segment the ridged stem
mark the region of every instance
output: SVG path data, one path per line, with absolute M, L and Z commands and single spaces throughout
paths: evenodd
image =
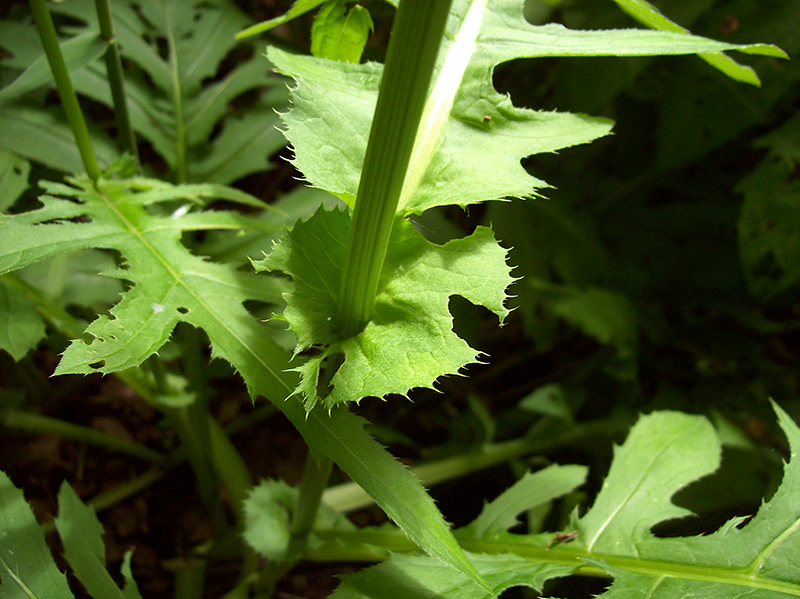
M 88 176 L 95 182 L 100 178 L 101 172 L 90 139 L 87 126 L 69 75 L 59 44 L 53 21 L 45 0 L 29 0 L 36 26 L 56 84 L 57 89 L 71 129 L 80 153 L 81 159 Z
M 393 27 L 358 191 L 348 242 L 337 308 L 337 319 L 341 336 L 347 338 L 360 332 L 373 315 L 374 306 L 393 223 L 420 121 L 427 98 L 441 40 L 450 9 L 451 0 L 404 0 L 398 9 Z

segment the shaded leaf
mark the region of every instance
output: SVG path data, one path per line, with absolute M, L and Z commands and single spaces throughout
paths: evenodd
M 58 570 L 45 540 L 44 533 L 36 521 L 30 508 L 26 502 L 22 491 L 16 488 L 6 474 L 0 470 L 0 582 L 0 599 L 72 599 L 73 595 L 68 586 L 66 577 Z
M 65 556 L 77 578 L 95 599 L 141 599 L 138 588 L 132 578 L 126 576 L 126 586 L 121 590 L 106 569 L 105 548 L 102 538 L 103 528 L 92 509 L 84 505 L 73 489 L 65 481 L 61 486 L 58 497 L 59 503 L 59 514 L 55 521 L 64 546 Z
M 89 31 L 76 36 L 60 44 L 61 50 L 68 72 L 72 73 L 99 59 L 105 52 L 107 44 L 98 33 Z M 53 77 L 46 57 L 44 53 L 31 64 L 11 83 L 0 90 L 0 104 L 10 102 L 35 89 L 53 82 Z

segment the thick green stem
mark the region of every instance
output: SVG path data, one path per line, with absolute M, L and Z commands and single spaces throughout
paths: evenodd
M 130 123 L 126 97 L 124 89 L 124 81 L 118 42 L 114 33 L 109 0 L 95 0 L 99 23 L 101 36 L 108 44 L 105 56 L 106 67 L 113 103 L 120 144 L 127 151 L 139 162 L 138 148 L 135 135 Z
M 53 22 L 45 0 L 30 0 L 30 4 L 38 32 L 53 75 L 60 98 L 87 174 L 93 181 L 97 181 L 102 175 L 90 139 L 87 126 L 69 75 L 60 47 Z
M 394 24 L 360 182 L 349 236 L 337 310 L 337 318 L 341 336 L 348 337 L 357 334 L 371 318 L 394 219 L 419 125 L 427 98 L 441 40 L 451 4 L 450 0 L 403 0 L 398 11 Z

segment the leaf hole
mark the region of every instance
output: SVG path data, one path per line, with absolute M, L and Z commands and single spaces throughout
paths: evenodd
M 179 313 L 184 315 L 190 313 L 190 309 L 182 306 L 183 307 L 178 307 L 177 310 Z
M 93 369 L 98 370 L 102 369 L 105 365 L 105 361 L 104 359 L 100 359 L 89 363 L 88 366 Z

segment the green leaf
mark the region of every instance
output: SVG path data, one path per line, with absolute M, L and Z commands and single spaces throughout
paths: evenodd
M 69 346 L 58 367 L 57 373 L 111 372 L 138 365 L 163 346 L 178 320 L 203 328 L 211 343 L 213 356 L 226 359 L 243 377 L 252 395 L 263 395 L 278 407 L 301 433 L 317 456 L 329 456 L 344 469 L 425 552 L 466 573 L 473 570 L 433 501 L 417 479 L 364 431 L 365 421 L 341 409 L 328 414 L 318 409 L 306 414 L 300 401 L 287 400 L 299 381 L 289 369 L 289 356 L 271 339 L 269 328 L 248 312 L 243 305 L 245 301 L 279 302 L 282 286 L 269 277 L 250 275 L 231 267 L 206 261 L 190 253 L 179 241 L 184 230 L 196 230 L 198 222 L 179 211 L 168 217 L 155 217 L 146 208 L 172 200 L 197 198 L 209 186 L 176 186 L 153 180 L 99 181 L 97 189 L 85 177 L 68 184 L 43 183 L 50 195 L 43 197 L 43 208 L 11 216 L 0 216 L 0 274 L 23 267 L 52 256 L 88 247 L 111 248 L 122 253 L 124 267 L 103 273 L 133 283 L 117 305 L 90 325 L 88 332 L 95 338 L 90 344 L 78 339 Z M 230 228 L 232 222 L 223 212 L 206 214 L 204 226 Z
M 375 315 L 360 334 L 341 340 L 334 326 L 336 303 L 350 215 L 346 211 L 317 212 L 312 218 L 295 226 L 265 259 L 253 263 L 258 270 L 280 270 L 292 275 L 296 290 L 287 297 L 285 316 L 297 338 L 296 354 L 317 345 L 328 346 L 330 350 L 305 362 L 299 369 L 303 376 L 301 387 L 309 411 L 320 398 L 329 409 L 336 405 L 370 396 L 382 397 L 388 394 L 407 394 L 413 387 L 429 387 L 439 376 L 458 373 L 460 368 L 477 360 L 478 353 L 452 331 L 453 321 L 447 305 L 451 296 L 459 295 L 494 312 L 502 322 L 508 312 L 504 305 L 505 289 L 512 281 L 505 260 L 505 251 L 498 245 L 489 229 L 480 226 L 471 236 L 438 246 L 427 241 L 408 223 L 401 219 L 396 222 L 376 300 Z M 318 397 L 316 387 L 324 359 L 334 352 L 344 353 L 344 363 L 332 378 L 330 395 Z
M 324 0 L 295 0 L 294 4 L 287 12 L 280 16 L 251 26 L 237 34 L 235 38 L 240 39 L 266 32 L 273 28 L 290 21 L 312 10 L 326 1 Z
M 615 583 L 602 598 L 609 599 L 636 597 L 662 597 L 666 598 L 691 596 L 718 599 L 737 597 L 761 597 L 775 599 L 800 596 L 800 571 L 795 560 L 800 546 L 800 429 L 781 408 L 773 404 L 781 426 L 786 434 L 791 448 L 791 460 L 785 469 L 783 482 L 770 501 L 764 504 L 752 519 L 734 518 L 713 534 L 686 538 L 648 538 L 637 544 L 635 550 L 627 549 L 623 554 L 639 556 L 645 563 L 659 566 L 648 570 L 610 565 L 608 560 L 594 562 L 615 576 Z
M 593 506 L 577 523 L 579 538 L 590 553 L 609 553 L 619 555 L 635 555 L 638 543 L 649 536 L 651 527 L 662 521 L 687 515 L 688 511 L 673 504 L 670 499 L 676 492 L 691 482 L 714 471 L 719 466 L 721 449 L 719 440 L 711 424 L 705 418 L 674 412 L 660 412 L 642 417 L 634 427 L 623 445 L 615 448 L 611 469 Z
M 38 313 L 34 304 L 22 290 L 5 284 L 5 279 L 0 278 L 0 349 L 7 351 L 16 361 L 20 360 L 44 338 L 46 333 L 44 323 Z
M 621 9 L 637 21 L 651 28 L 661 30 L 689 34 L 688 30 L 671 21 L 645 0 L 614 0 Z M 729 57 L 722 54 L 700 54 L 700 58 L 732 79 L 758 86 L 760 85 L 760 80 L 752 68 L 739 64 Z M 776 53 L 772 56 L 787 58 L 786 53 Z
M 52 109 L 41 110 L 19 103 L 0 106 L 0 129 L 4 133 L 0 138 L 0 146 L 18 155 L 64 172 L 82 172 L 84 168 L 73 136 L 63 116 L 63 111 Z M 108 166 L 118 157 L 118 150 L 106 135 L 90 128 L 94 149 L 102 166 Z
M 274 108 L 285 104 L 286 91 L 269 75 L 270 67 L 256 51 L 252 57 L 241 60 L 224 78 L 217 79 L 220 63 L 230 56 L 237 44 L 233 34 L 247 23 L 247 17 L 230 2 L 218 0 L 169 3 L 150 0 L 140 3 L 114 2 L 112 11 L 122 56 L 135 65 L 125 84 L 132 125 L 137 134 L 148 140 L 176 174 L 185 167 L 187 180 L 227 183 L 251 173 L 271 169 L 269 157 L 284 145 L 274 131 Z M 112 102 L 103 64 L 96 64 L 74 73 L 73 83 L 77 92 L 111 107 Z M 87 20 L 89 28 L 98 27 L 92 0 L 75 0 L 53 8 L 75 19 Z M 232 108 L 231 103 L 247 92 L 260 95 L 258 103 L 246 112 Z
M 749 53 L 784 56 L 776 47 L 762 45 L 738 46 L 680 33 L 640 30 L 574 31 L 557 24 L 534 26 L 526 22 L 517 1 L 502 1 L 455 2 L 425 114 L 400 203 L 403 214 L 418 213 L 437 205 L 463 205 L 510 196 L 527 196 L 547 184 L 528 175 L 520 163 L 521 158 L 591 141 L 608 133 L 611 125 L 607 120 L 571 114 L 527 110 L 514 107 L 508 97 L 495 91 L 490 77 L 494 67 L 502 62 L 525 57 L 572 56 L 638 56 L 662 54 L 714 53 L 734 49 Z M 311 184 L 347 198 L 356 194 L 381 73 L 380 64 L 358 65 L 290 55 L 270 47 L 267 55 L 280 71 L 294 78 L 297 86 L 292 90 L 292 110 L 284 115 L 287 137 L 295 149 L 295 164 Z M 491 156 L 492 177 L 485 176 L 486 156 Z
M 4 211 L 12 205 L 28 187 L 28 177 L 30 170 L 30 162 L 8 150 L 0 149 L 0 212 Z
M 44 533 L 36 521 L 30 508 L 26 502 L 22 491 L 16 488 L 6 474 L 0 470 L 0 599 L 73 599 L 73 595 L 68 586 L 66 577 L 58 570 L 45 540 Z
M 637 316 L 634 308 L 627 296 L 611 290 L 591 287 L 585 290 L 567 286 L 555 288 L 549 308 L 553 313 L 580 329 L 586 334 L 601 343 L 615 347 L 619 359 L 628 360 L 635 356 L 637 343 Z
M 751 292 L 760 299 L 769 300 L 797 285 L 800 280 L 800 183 L 794 175 L 800 158 L 796 136 L 800 131 L 800 117 L 794 117 L 758 144 L 771 146 L 771 152 L 750 174 L 741 181 L 737 189 L 744 197 L 738 224 L 739 252 L 748 286 Z
M 296 508 L 298 493 L 297 487 L 290 487 L 282 481 L 264 480 L 251 490 L 244 503 L 245 523 L 244 539 L 259 553 L 272 560 L 287 560 L 286 550 L 291 536 L 291 520 Z M 315 529 L 355 530 L 355 526 L 344 516 L 323 503 L 317 513 L 309 542 L 314 543 L 313 533 Z
M 418 556 L 393 555 L 388 561 L 355 574 L 342 576 L 342 582 L 330 599 L 371 599 L 379 597 L 402 597 L 406 599 L 430 599 L 436 597 L 451 599 L 490 599 L 492 595 L 475 584 L 458 572 L 430 558 Z M 468 556 L 481 576 L 496 595 L 513 586 L 526 586 L 541 592 L 544 582 L 551 578 L 570 574 L 572 567 L 561 564 L 533 563 L 513 554 L 499 555 L 473 555 Z
M 100 58 L 105 52 L 107 44 L 98 33 L 89 31 L 74 37 L 60 44 L 61 50 L 68 70 L 71 74 Z M 21 96 L 39 87 L 52 83 L 53 77 L 46 58 L 43 53 L 11 83 L 0 90 L 0 104 L 11 102 Z
M 800 571 L 795 560 L 800 548 L 800 428 L 776 405 L 779 421 L 789 440 L 792 455 L 779 489 L 751 520 L 741 517 L 734 518 L 713 534 L 693 537 L 655 538 L 648 529 L 656 523 L 688 513 L 669 502 L 672 495 L 689 482 L 710 472 L 719 462 L 719 443 L 710 424 L 704 418 L 673 412 L 658 412 L 640 419 L 621 448 L 617 448 L 609 474 L 591 510 L 577 522 L 578 538 L 557 543 L 558 535 L 521 535 L 499 531 L 494 538 L 478 539 L 464 535 L 461 542 L 472 551 L 487 551 L 489 555 L 470 555 L 470 560 L 496 593 L 514 585 L 526 584 L 537 589 L 550 578 L 568 575 L 590 565 L 593 576 L 605 572 L 615 579 L 609 590 L 598 596 L 604 599 L 683 599 L 690 596 L 714 599 L 742 598 L 779 599 L 800 596 Z M 389 596 L 465 598 L 486 597 L 465 575 L 446 570 L 428 558 L 394 555 L 385 563 L 345 577 L 333 598 L 346 599 Z M 536 488 L 528 490 L 535 497 L 539 492 Z
M 120 589 L 107 570 L 105 560 L 105 548 L 102 540 L 103 528 L 92 509 L 84 505 L 73 489 L 65 481 L 61 486 L 58 497 L 59 503 L 59 514 L 55 521 L 64 546 L 64 554 L 76 576 L 90 594 L 97 599 L 142 599 L 134 580 L 127 575 L 125 589 Z
M 339 61 L 354 63 L 359 62 L 369 34 L 375 28 L 368 11 L 362 7 L 357 5 L 347 11 L 346 0 L 328 0 L 321 8 L 315 17 L 312 29 L 311 52 L 313 56 Z
M 513 485 L 490 503 L 486 505 L 478 517 L 465 528 L 459 529 L 459 533 L 480 538 L 506 531 L 518 523 L 517 517 L 523 512 L 547 503 L 572 491 L 585 482 L 587 468 L 579 466 L 566 466 L 552 465 L 535 473 L 527 473 Z

